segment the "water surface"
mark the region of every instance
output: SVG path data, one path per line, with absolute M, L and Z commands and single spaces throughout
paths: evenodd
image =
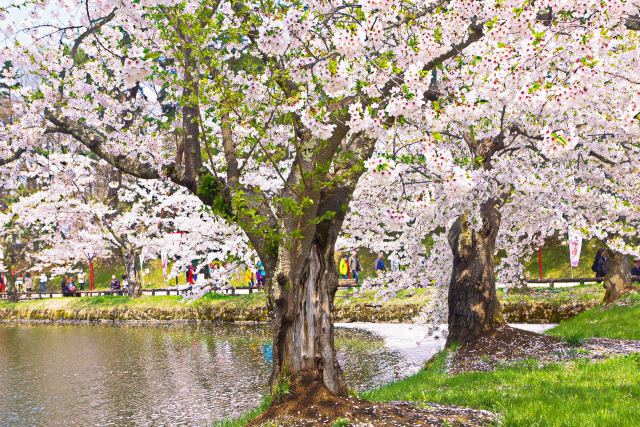
M 0 324 L 0 426 L 66 425 L 205 425 L 220 418 L 237 416 L 258 405 L 265 393 L 271 366 L 268 327 L 248 325 L 150 327 L 132 326 Z M 338 329 L 336 336 L 338 356 L 350 388 L 364 390 L 398 379 L 417 369 L 414 363 L 407 360 L 402 352 L 388 348 L 380 336 L 363 330 Z

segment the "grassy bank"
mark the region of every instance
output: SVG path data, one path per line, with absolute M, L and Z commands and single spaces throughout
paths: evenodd
M 502 289 L 497 289 L 498 298 L 504 303 L 530 302 L 541 303 L 565 304 L 577 302 L 594 302 L 598 303 L 602 301 L 604 294 L 604 290 L 602 284 L 585 284 L 571 287 L 559 287 L 555 288 L 543 287 L 531 287 L 525 292 L 506 292 Z
M 243 320 L 266 320 L 266 299 L 264 293 L 259 292 L 249 295 L 230 295 L 210 294 L 196 301 L 185 304 L 179 296 L 144 296 L 133 299 L 126 296 L 107 296 L 84 298 L 58 298 L 16 302 L 0 301 L 0 318 L 6 319 L 65 320 L 91 320 L 104 318 L 110 320 L 222 320 L 226 321 Z M 603 291 L 595 286 L 583 286 L 578 289 L 573 288 L 550 290 L 533 290 L 525 294 L 500 294 L 506 319 L 510 322 L 554 322 L 574 316 L 599 302 Z M 377 299 L 373 291 L 339 290 L 336 295 L 334 315 L 337 321 L 409 322 L 432 297 L 432 289 L 419 289 L 414 291 L 399 291 L 393 299 L 382 301 Z
M 597 307 L 582 313 L 574 318 L 561 323 L 556 327 L 547 333 L 577 339 L 592 337 L 604 337 L 618 339 L 625 339 L 640 340 L 640 295 L 636 294 L 630 294 L 621 300 L 630 304 L 627 306 L 614 305 L 610 307 Z
M 364 398 L 375 401 L 390 400 L 406 400 L 456 405 L 490 410 L 502 414 L 505 426 L 541 426 L 545 425 L 590 426 L 638 425 L 640 421 L 637 415 L 640 410 L 640 358 L 636 356 L 623 357 L 596 363 L 581 361 L 566 365 L 554 364 L 540 368 L 535 361 L 525 362 L 516 367 L 504 368 L 489 373 L 473 373 L 451 376 L 446 373 L 446 353 L 442 352 L 430 368 L 410 378 L 364 394 Z
M 490 372 L 449 375 L 446 371 L 447 352 L 442 351 L 428 368 L 414 376 L 364 394 L 364 398 L 376 401 L 391 400 L 409 400 L 427 403 L 451 404 L 499 412 L 504 418 L 504 424 L 511 426 L 569 426 L 640 425 L 640 355 L 636 354 L 602 361 L 596 363 L 578 359 L 570 363 L 540 366 L 536 360 L 528 360 L 511 367 L 506 367 Z M 577 336 L 585 338 L 595 336 L 624 339 L 638 339 L 640 335 L 640 303 L 635 305 L 606 308 L 594 308 L 550 330 L 550 334 L 562 336 L 569 340 Z

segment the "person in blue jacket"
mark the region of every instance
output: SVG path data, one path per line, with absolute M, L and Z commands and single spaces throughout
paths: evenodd
M 631 276 L 640 276 L 640 258 L 636 258 L 635 260 L 634 258 L 633 266 L 631 269 Z
M 376 275 L 379 276 L 383 273 L 382 272 L 386 270 L 386 269 L 383 258 L 383 254 L 379 253 L 377 258 L 374 264 Z
M 600 248 L 598 251 L 591 268 L 596 274 L 596 277 L 606 277 L 606 253 L 605 249 Z

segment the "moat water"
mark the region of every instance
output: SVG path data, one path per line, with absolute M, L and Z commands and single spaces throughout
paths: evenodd
M 0 426 L 141 425 L 208 425 L 219 419 L 238 416 L 259 405 L 266 391 L 271 365 L 270 333 L 268 327 L 252 325 L 188 326 L 159 326 L 43 325 L 0 323 Z M 440 340 L 426 339 L 421 328 L 410 325 L 351 324 L 337 327 L 336 340 L 339 361 L 344 370 L 348 386 L 355 390 L 367 390 L 415 373 L 444 343 Z

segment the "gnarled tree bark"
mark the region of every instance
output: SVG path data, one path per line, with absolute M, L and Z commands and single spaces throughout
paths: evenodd
M 136 252 L 132 251 L 128 251 L 125 256 L 125 263 L 126 273 L 129 284 L 128 291 L 128 295 L 131 297 L 137 297 L 141 296 L 141 281 L 139 265 L 137 261 L 137 256 Z
M 606 263 L 606 273 L 603 286 L 605 290 L 605 295 L 603 301 L 605 303 L 613 302 L 624 290 L 631 288 L 630 273 L 629 265 L 627 256 L 618 252 L 610 251 Z
M 6 287 L 7 298 L 9 302 L 18 302 L 19 300 L 19 295 L 15 286 L 15 277 L 10 271 L 6 273 L 7 286 Z
M 341 198 L 333 198 L 330 206 L 325 201 L 324 209 L 336 208 L 338 213 L 330 220 L 324 220 L 317 225 L 311 244 L 307 250 L 295 257 L 280 256 L 273 283 L 275 297 L 273 327 L 274 336 L 273 349 L 274 361 L 270 384 L 273 390 L 284 376 L 295 377 L 310 374 L 336 394 L 346 396 L 347 389 L 343 374 L 337 359 L 334 345 L 333 302 L 338 286 L 338 276 L 334 258 L 334 246 L 344 219 L 344 212 L 340 210 Z M 344 201 L 348 201 L 352 192 L 352 188 L 344 195 Z
M 494 260 L 495 244 L 501 220 L 499 208 L 506 202 L 507 194 L 503 194 L 500 198 L 493 198 L 485 201 L 481 206 L 482 227 L 477 231 L 473 229 L 465 215 L 459 216 L 449 230 L 448 238 L 453 254 L 453 267 L 448 296 L 449 310 L 448 320 L 449 332 L 446 344 L 448 346 L 457 343 L 463 344 L 504 323 L 501 307 L 496 295 L 495 280 L 495 264 Z

